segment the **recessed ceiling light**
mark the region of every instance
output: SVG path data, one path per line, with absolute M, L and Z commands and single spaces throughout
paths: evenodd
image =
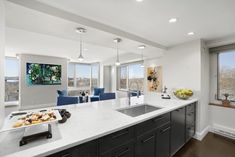
M 145 49 L 146 46 L 145 45 L 141 45 L 137 47 L 140 49 Z
M 135 0 L 138 2 L 142 2 L 144 0 Z
M 173 23 L 177 22 L 177 18 L 171 18 L 170 20 L 169 18 L 169 23 Z
M 188 35 L 190 36 L 194 35 L 194 32 L 189 32 Z

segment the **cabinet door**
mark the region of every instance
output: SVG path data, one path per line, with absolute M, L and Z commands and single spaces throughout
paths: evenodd
M 156 153 L 156 157 L 170 157 L 170 129 L 171 131 L 170 123 L 166 124 L 168 125 L 165 125 L 162 127 L 158 129 L 157 136 Z
M 185 107 L 178 109 L 171 112 L 171 144 L 171 154 L 173 154 L 175 153 L 184 145 L 185 141 Z
M 135 157 L 155 157 L 155 148 L 156 138 L 155 134 L 157 133 L 154 132 L 149 132 L 151 133 L 147 133 L 137 138 L 137 141 L 135 151 L 136 149 L 135 153 Z

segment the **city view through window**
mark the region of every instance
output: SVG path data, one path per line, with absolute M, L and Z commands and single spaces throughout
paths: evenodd
M 6 102 L 13 101 L 18 101 L 19 99 L 19 63 L 18 59 L 14 58 L 6 58 L 5 63 L 5 100 Z
M 142 67 L 141 66 L 142 63 L 134 63 L 125 65 L 119 67 L 118 72 L 118 78 L 119 89 L 123 89 L 138 90 L 143 91 L 144 85 L 144 68 Z
M 225 99 L 224 94 L 227 93 L 230 95 L 229 98 L 229 100 L 235 101 L 235 51 L 229 51 L 231 52 L 220 53 L 218 57 L 219 74 L 218 77 L 218 98 L 221 99 Z
M 83 64 L 69 63 L 68 68 L 68 84 L 69 90 L 68 94 L 71 96 L 77 96 L 81 94 L 81 92 L 88 92 L 88 94 L 91 94 L 94 88 L 99 86 L 99 64 Z

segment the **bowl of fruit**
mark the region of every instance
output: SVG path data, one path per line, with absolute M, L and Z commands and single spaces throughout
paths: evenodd
M 193 91 L 190 89 L 178 89 L 176 90 L 175 90 L 174 94 L 177 98 L 185 100 L 189 99 L 193 94 Z

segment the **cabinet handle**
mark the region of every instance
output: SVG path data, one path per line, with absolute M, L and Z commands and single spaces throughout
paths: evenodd
M 155 137 L 154 136 L 154 135 L 146 139 L 141 141 L 143 143 L 147 142 Z
M 112 139 L 114 139 L 127 134 L 130 132 L 127 130 L 125 131 L 124 131 L 118 134 L 112 136 Z
M 67 153 L 61 156 L 62 157 L 70 157 L 72 155 L 69 153 Z
M 169 130 L 171 128 L 169 127 L 168 127 L 165 129 L 160 130 L 160 133 L 163 133 Z
M 113 156 L 116 157 L 120 157 L 124 155 L 129 152 L 129 150 L 131 149 L 127 148 L 126 149 L 117 155 Z
M 156 118 L 152 121 L 156 122 L 166 117 L 162 116 L 161 116 Z

